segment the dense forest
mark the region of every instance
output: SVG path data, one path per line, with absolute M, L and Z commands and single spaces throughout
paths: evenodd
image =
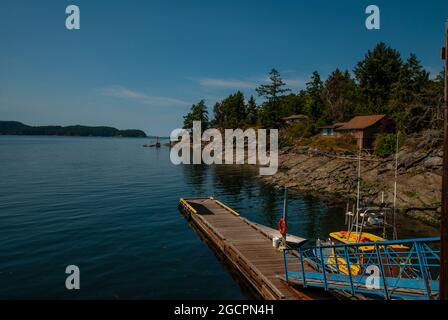
M 442 124 L 442 115 L 444 80 L 444 71 L 432 78 L 427 70 L 425 70 L 414 53 L 404 59 L 398 51 L 383 43 L 379 43 L 376 47 L 368 51 L 363 60 L 358 62 L 353 71 L 335 69 L 326 79 L 322 79 L 318 71 L 314 72 L 303 90 L 292 92 L 275 68 L 269 74 L 269 82 L 256 88 L 259 100 L 258 104 L 253 96 L 246 99 L 240 90 L 213 105 L 211 117 L 204 99 L 193 105 L 190 112 L 184 118 L 184 128 L 191 129 L 193 121 L 201 121 L 203 130 L 209 127 L 222 128 L 240 128 L 255 127 L 283 129 L 284 125 L 281 119 L 288 116 L 298 114 L 306 115 L 308 119 L 306 123 L 294 128 L 293 136 L 297 138 L 314 136 L 320 126 L 347 121 L 357 115 L 384 114 L 394 120 L 399 131 L 405 134 L 411 134 L 427 129 L 440 129 Z M 291 127 L 282 131 L 291 134 Z
M 35 127 L 26 125 L 20 122 L 12 121 L 0 121 L 0 135 L 39 135 L 62 136 L 83 136 L 106 137 L 146 137 L 146 134 L 140 130 L 120 130 L 110 127 L 94 127 L 75 125 L 77 126 L 68 126 L 64 127 L 60 126 L 37 126 Z

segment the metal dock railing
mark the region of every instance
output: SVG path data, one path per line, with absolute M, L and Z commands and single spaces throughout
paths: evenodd
M 290 263 L 294 260 L 291 255 L 284 255 L 285 278 L 289 283 L 298 285 L 304 288 L 309 287 L 316 287 L 331 291 L 340 291 L 352 296 L 361 295 L 368 298 L 378 299 L 435 300 L 439 298 L 439 281 L 440 259 L 439 238 L 428 238 L 426 239 L 418 239 L 365 243 L 325 245 L 305 249 L 299 247 L 297 260 L 301 266 L 300 270 L 294 268 Z M 307 265 L 312 266 L 314 270 L 310 272 L 304 266 Z

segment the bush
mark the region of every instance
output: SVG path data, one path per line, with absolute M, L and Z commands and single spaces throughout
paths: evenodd
M 281 135 L 285 141 L 289 141 L 289 142 L 294 144 L 294 142 L 304 138 L 309 138 L 313 136 L 316 132 L 317 130 L 315 124 L 314 124 L 310 121 L 304 121 L 302 122 L 294 123 L 289 125 L 285 128 L 282 130 Z
M 374 145 L 374 151 L 375 155 L 385 158 L 395 153 L 396 151 L 397 138 L 396 134 L 389 134 L 383 133 L 385 134 L 378 134 L 376 137 Z M 404 136 L 400 134 L 399 139 L 399 145 L 402 145 L 404 141 Z
M 300 122 L 298 123 L 294 123 L 288 126 L 280 131 L 279 143 L 281 148 L 292 146 L 296 144 L 299 140 L 305 137 L 308 137 L 309 133 L 309 128 L 308 130 L 309 125 L 305 122 Z
M 323 137 L 318 135 L 313 137 L 307 141 L 307 145 L 311 147 L 326 151 L 335 152 L 347 151 L 352 152 L 356 152 L 358 149 L 357 144 L 357 140 L 353 136 L 349 135 L 345 135 L 337 137 Z

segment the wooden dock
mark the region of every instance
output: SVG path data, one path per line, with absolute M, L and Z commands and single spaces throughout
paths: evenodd
M 238 272 L 251 287 L 262 299 L 271 300 L 303 300 L 324 299 L 330 297 L 325 293 L 309 289 L 303 289 L 292 287 L 281 279 L 284 275 L 284 266 L 283 253 L 272 246 L 271 236 L 266 230 L 242 217 L 236 212 L 222 203 L 212 198 L 200 198 L 198 199 L 180 199 L 179 208 L 191 225 L 197 232 L 211 243 L 211 247 L 224 257 L 234 270 Z M 298 257 L 287 265 L 296 270 L 300 270 Z

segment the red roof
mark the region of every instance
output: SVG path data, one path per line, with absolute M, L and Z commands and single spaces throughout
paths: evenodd
M 368 128 L 374 125 L 385 118 L 387 116 L 383 115 L 371 115 L 369 116 L 359 116 L 355 117 L 341 127 L 337 128 L 337 130 L 347 130 L 364 129 Z

